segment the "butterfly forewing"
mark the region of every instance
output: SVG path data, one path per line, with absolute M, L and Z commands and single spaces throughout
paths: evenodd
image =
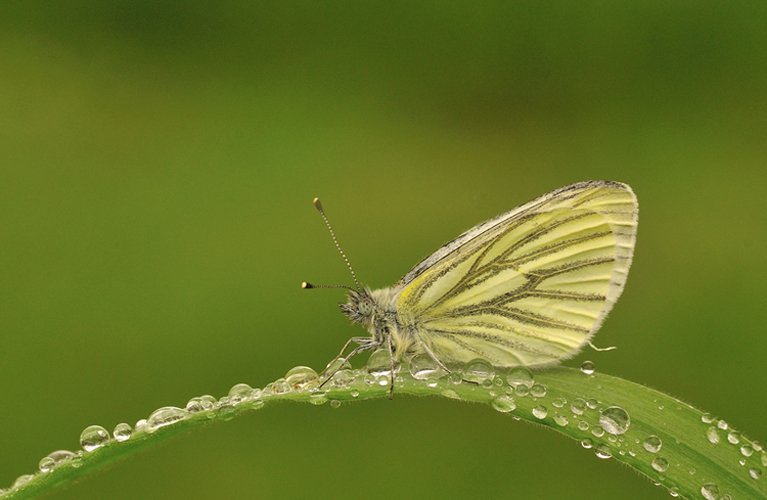
M 417 341 L 423 342 L 443 363 L 458 363 L 481 357 L 498 366 L 535 365 L 551 363 L 574 355 L 599 327 L 623 288 L 633 252 L 637 220 L 636 198 L 628 186 L 618 183 L 595 181 L 571 185 L 552 192 L 467 231 L 413 269 L 399 284 L 403 289 L 396 307 Z

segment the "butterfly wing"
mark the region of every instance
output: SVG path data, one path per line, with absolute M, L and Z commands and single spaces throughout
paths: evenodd
M 617 182 L 589 181 L 560 188 L 475 227 L 445 245 L 418 265 L 398 283 L 401 293 L 397 302 L 397 310 L 403 324 L 444 363 L 462 363 L 480 357 L 499 367 L 548 364 L 573 356 L 593 336 L 623 290 L 634 250 L 638 211 L 636 198 L 629 186 Z

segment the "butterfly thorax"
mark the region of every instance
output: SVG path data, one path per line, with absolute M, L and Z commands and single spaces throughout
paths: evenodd
M 351 322 L 360 324 L 367 329 L 373 339 L 373 343 L 384 347 L 389 338 L 396 358 L 412 351 L 415 344 L 413 337 L 408 328 L 403 328 L 396 306 L 397 300 L 401 292 L 394 288 L 386 288 L 372 291 L 367 288 L 361 291 L 349 291 L 348 302 L 340 305 L 343 312 Z

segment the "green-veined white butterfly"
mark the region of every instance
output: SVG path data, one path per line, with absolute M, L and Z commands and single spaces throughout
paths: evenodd
M 594 335 L 624 288 L 634 249 L 638 216 L 637 200 L 630 187 L 622 183 L 606 181 L 586 181 L 566 186 L 546 194 L 474 227 L 443 246 L 416 266 L 392 287 L 376 290 L 360 287 L 355 276 L 356 289 L 349 287 L 348 302 L 340 306 L 350 321 L 362 324 L 372 336 L 350 338 L 336 359 L 340 359 L 351 342 L 359 344 L 340 362 L 339 367 L 355 354 L 381 347 L 388 349 L 393 375 L 395 358 L 426 352 L 448 374 L 451 366 L 482 357 L 496 367 L 549 365 L 574 356 Z M 314 202 L 327 223 L 319 201 Z M 316 288 L 305 282 L 303 288 Z

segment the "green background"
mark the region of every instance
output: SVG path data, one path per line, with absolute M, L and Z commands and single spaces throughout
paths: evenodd
M 720 416 L 751 438 L 767 441 L 765 414 L 767 293 L 767 5 L 763 2 L 496 2 L 146 2 L 5 2 L 0 19 L 0 486 L 6 487 L 53 449 L 77 449 L 79 432 L 89 424 L 132 423 L 164 405 L 182 406 L 194 395 L 224 396 L 236 382 L 261 387 L 297 364 L 322 368 L 349 336 L 362 334 L 337 311 L 343 291 L 301 291 L 301 280 L 330 284 L 352 281 L 310 200 L 319 195 L 361 280 L 374 288 L 391 285 L 424 257 L 467 228 L 562 185 L 589 179 L 618 180 L 632 185 L 640 201 L 640 225 L 634 263 L 625 293 L 594 342 L 618 351 L 581 353 L 568 367 L 591 358 L 599 370 L 659 389 Z M 51 499 L 288 498 L 668 498 L 668 493 L 611 460 L 599 460 L 572 439 L 519 422 L 481 405 L 397 396 L 393 399 L 332 407 L 283 404 L 171 441 L 53 495 Z

